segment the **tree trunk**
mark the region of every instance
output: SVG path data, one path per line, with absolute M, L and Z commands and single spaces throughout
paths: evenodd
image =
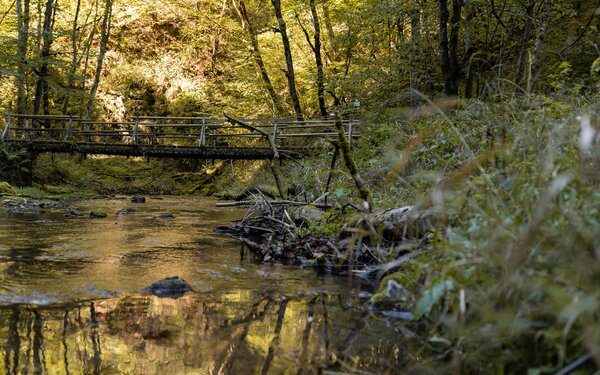
M 466 68 L 465 91 L 465 98 L 473 98 L 473 68 L 471 59 L 473 55 L 474 51 L 473 38 L 473 20 L 475 17 L 476 11 L 471 8 L 467 15 L 466 20 L 465 50 L 464 62 L 463 64 Z
M 289 39 L 288 37 L 286 24 L 282 14 L 281 5 L 281 0 L 270 0 L 274 8 L 278 23 L 279 29 L 282 39 L 287 69 L 286 73 L 291 99 L 297 120 L 304 121 L 298 93 L 296 87 L 294 67 Z
M 321 51 L 321 31 L 318 14 L 316 6 L 315 0 L 310 0 L 310 4 L 313 21 L 314 31 L 314 39 L 315 41 L 314 50 L 316 62 L 317 76 L 318 98 L 319 107 L 321 114 L 323 118 L 327 117 L 327 111 L 325 103 L 324 92 L 325 94 L 323 65 Z
M 552 11 L 554 3 L 554 0 L 546 0 L 544 11 L 543 10 L 540 26 L 536 40 L 534 52 L 533 61 L 531 72 L 532 75 L 530 85 L 528 91 L 535 86 L 539 73 L 543 43 L 545 39 L 548 29 L 550 14 Z
M 50 55 L 50 50 L 53 40 L 52 30 L 54 14 L 54 4 L 53 0 L 47 0 L 44 16 L 42 40 L 43 44 L 41 50 L 42 63 L 38 75 L 38 79 L 36 84 L 36 88 L 34 102 L 33 114 L 39 114 L 40 106 L 43 106 L 44 114 L 49 114 L 48 101 L 49 101 L 48 92 L 49 89 L 47 80 L 49 59 Z
M 94 16 L 91 28 L 90 34 L 82 52 L 83 56 L 85 56 L 82 75 L 84 78 L 81 87 L 81 92 L 84 93 L 86 92 L 86 81 L 87 73 L 89 65 L 90 55 L 91 46 L 96 32 L 96 26 L 98 21 L 99 5 L 99 0 L 95 0 L 94 5 Z M 85 95 L 81 95 L 79 110 L 79 115 L 80 117 L 84 115 L 85 105 Z
M 455 95 L 452 89 L 450 59 L 449 54 L 448 27 L 449 14 L 447 4 L 448 0 L 439 0 L 439 33 L 440 55 L 440 61 L 443 79 L 444 81 L 444 90 L 447 95 Z
M 77 38 L 78 22 L 81 4 L 81 0 L 77 0 L 77 4 L 72 27 L 72 64 L 67 84 L 67 90 L 63 102 L 63 112 L 65 115 L 68 111 L 69 113 L 68 108 L 70 100 L 71 93 L 75 78 L 77 67 Z
M 16 6 L 18 29 L 17 54 L 19 59 L 18 67 L 17 84 L 17 113 L 23 114 L 27 113 L 26 80 L 27 52 L 27 46 L 29 31 L 30 12 L 29 11 L 29 0 L 16 0 Z
M 280 98 L 277 94 L 267 71 L 260 49 L 256 33 L 248 15 L 246 6 L 243 0 L 239 0 L 239 6 L 235 7 L 242 24 L 242 27 L 246 32 L 250 40 L 253 58 L 258 68 L 264 85 L 273 104 L 275 115 L 277 117 L 281 116 L 286 112 Z M 233 5 L 236 5 L 235 0 Z
M 450 69 L 451 94 L 457 96 L 459 95 L 458 83 L 461 73 L 461 68 L 458 57 L 458 46 L 460 30 L 461 12 L 462 12 L 463 0 L 453 0 L 452 5 L 452 11 L 449 49 Z
M 100 80 L 103 63 L 110 34 L 112 10 L 112 0 L 106 0 L 104 14 L 101 29 L 101 36 L 99 48 L 99 53 L 97 61 L 95 75 L 88 100 L 86 118 L 91 119 L 92 115 L 93 105 Z
M 536 0 L 530 0 L 526 8 L 526 15 L 525 24 L 518 61 L 515 79 L 515 83 L 519 86 L 522 82 L 524 77 L 526 61 L 527 54 L 532 26 L 533 25 L 532 21 L 535 15 L 535 8 Z
M 416 108 L 419 103 L 419 98 L 416 92 L 420 90 L 418 68 L 420 64 L 420 49 L 419 44 L 421 37 L 421 14 L 418 8 L 411 12 L 411 41 L 414 53 L 411 59 L 410 84 L 411 98 L 411 107 Z
M 331 52 L 330 53 L 331 55 L 329 60 L 334 62 L 338 60 L 338 50 L 337 45 L 335 41 L 335 35 L 332 24 L 329 14 L 328 6 L 326 0 L 322 0 L 323 9 L 323 13 L 327 34 L 327 42 L 328 48 Z

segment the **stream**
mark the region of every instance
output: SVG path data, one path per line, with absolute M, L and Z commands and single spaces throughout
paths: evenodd
M 214 228 L 245 216 L 241 210 L 216 208 L 214 199 L 182 197 L 150 197 L 141 205 L 122 199 L 93 200 L 72 202 L 86 216 L 79 218 L 66 218 L 64 209 L 49 210 L 45 213 L 11 213 L 0 210 L 0 374 L 229 374 L 398 373 L 404 364 L 414 362 L 416 355 L 405 347 L 407 331 L 395 322 L 369 312 L 365 302 L 369 295 L 358 282 L 347 277 L 320 275 L 310 269 L 278 264 L 264 264 L 240 258 L 240 246 L 233 240 L 214 233 Z M 157 280 L 176 275 L 186 280 L 194 290 L 177 299 L 161 298 L 139 291 Z M 91 219 L 88 212 L 99 207 L 107 210 L 108 218 Z M 116 211 L 128 207 L 136 210 L 125 216 L 115 216 Z M 166 212 L 173 214 L 175 218 L 160 218 Z

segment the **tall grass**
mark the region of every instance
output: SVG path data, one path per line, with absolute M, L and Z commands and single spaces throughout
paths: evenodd
M 419 120 L 415 127 L 434 126 L 410 154 L 423 168 L 436 174 L 437 178 L 424 196 L 423 203 L 434 208 L 444 223 L 445 235 L 436 245 L 428 261 L 433 267 L 423 267 L 411 278 L 421 291 L 416 310 L 432 343 L 431 348 L 454 372 L 473 373 L 553 373 L 570 366 L 581 373 L 591 373 L 600 367 L 600 167 L 600 145 L 597 134 L 600 122 L 597 107 L 578 98 L 570 102 L 528 97 L 499 104 L 470 103 L 456 111 Z M 445 163 L 433 165 L 426 159 L 440 157 L 434 144 L 443 140 L 456 150 Z M 396 172 L 402 178 L 409 180 L 415 177 Z

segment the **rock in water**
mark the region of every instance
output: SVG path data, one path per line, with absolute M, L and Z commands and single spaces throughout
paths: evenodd
M 171 213 L 163 213 L 158 216 L 159 219 L 174 219 L 175 217 L 176 216 Z
M 169 277 L 155 282 L 150 285 L 142 290 L 143 291 L 148 292 L 157 296 L 161 298 L 178 298 L 182 296 L 187 292 L 192 290 L 191 286 L 184 280 L 177 276 Z
M 135 196 L 131 198 L 131 202 L 134 203 L 145 203 L 145 197 L 141 196 Z
M 91 212 L 90 213 L 90 218 L 94 219 L 99 218 L 105 218 L 107 217 L 107 213 L 105 209 L 101 208 L 97 209 L 96 209 Z
M 131 213 L 137 211 L 134 209 L 128 208 L 124 208 L 120 210 L 119 209 L 116 213 L 116 216 L 126 216 L 130 214 Z

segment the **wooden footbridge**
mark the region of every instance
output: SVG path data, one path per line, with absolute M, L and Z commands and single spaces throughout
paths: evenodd
M 276 145 L 281 158 L 299 156 L 331 147 L 329 140 L 334 140 L 338 136 L 334 120 L 310 120 L 300 121 L 285 119 L 248 119 L 242 120 L 248 127 L 227 119 L 220 119 L 201 117 L 167 117 L 145 116 L 135 117 L 129 121 L 97 121 L 84 119 L 74 116 L 56 116 L 8 114 L 0 139 L 3 143 L 15 145 L 25 148 L 34 153 L 74 153 L 172 158 L 209 159 L 244 159 L 249 160 L 272 159 L 274 155 L 271 144 Z M 360 134 L 358 130 L 359 123 L 351 120 L 343 120 L 345 134 L 351 144 Z

